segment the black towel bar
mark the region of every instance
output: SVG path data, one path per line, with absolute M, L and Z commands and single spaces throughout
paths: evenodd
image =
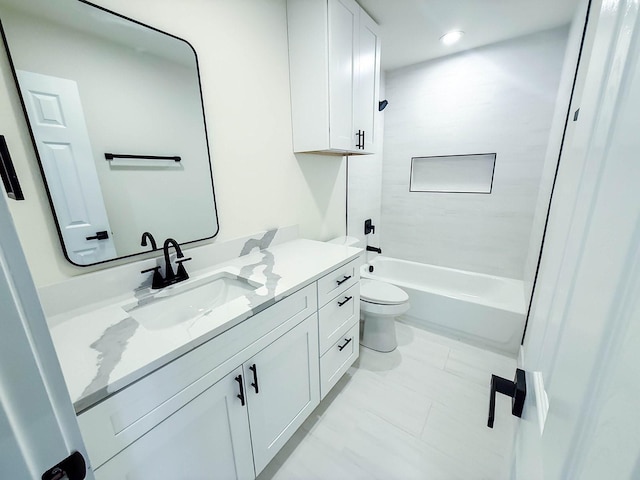
M 108 162 L 114 159 L 114 158 L 135 159 L 161 160 L 169 160 L 177 162 L 181 161 L 181 156 L 161 156 L 143 155 L 121 154 L 109 153 L 105 153 L 105 158 Z

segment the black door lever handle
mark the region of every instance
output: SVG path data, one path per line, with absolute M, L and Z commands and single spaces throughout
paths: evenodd
M 104 240 L 109 238 L 108 232 L 106 231 L 99 231 L 93 236 L 86 237 L 86 240 Z
M 525 371 L 521 369 L 517 369 L 514 381 L 509 380 L 495 375 L 491 376 L 491 384 L 489 410 L 487 427 L 493 428 L 495 413 L 495 401 L 496 393 L 500 393 L 508 396 L 512 398 L 512 414 L 520 418 L 522 415 L 526 394 L 526 378 Z

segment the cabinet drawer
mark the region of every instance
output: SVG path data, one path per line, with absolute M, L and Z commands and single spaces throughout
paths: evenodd
M 320 353 L 322 354 L 326 351 L 345 334 L 355 322 L 359 321 L 360 302 L 359 287 L 359 282 L 336 297 L 319 310 L 319 337 Z
M 317 283 L 318 291 L 318 305 L 322 306 L 353 285 L 359 280 L 359 264 L 358 260 L 354 260 L 319 279 Z
M 359 329 L 360 323 L 358 320 L 353 327 L 334 344 L 330 348 L 320 359 L 321 391 L 321 398 L 324 398 L 331 389 L 354 362 L 358 358 L 359 352 Z
M 78 423 L 94 469 L 142 436 L 246 360 L 309 316 L 317 309 L 316 291 L 313 285 L 309 285 L 173 361 L 78 415 Z

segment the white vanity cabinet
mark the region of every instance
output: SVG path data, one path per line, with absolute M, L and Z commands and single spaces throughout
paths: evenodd
M 201 479 L 252 479 L 259 474 L 311 413 L 358 356 L 359 298 L 359 259 L 338 267 L 328 274 L 161 367 L 79 414 L 78 421 L 97 480 L 178 478 Z
M 237 368 L 182 407 L 95 471 L 96 480 L 126 479 L 131 480 L 147 480 L 164 478 L 187 479 L 253 479 L 269 462 L 319 403 L 318 355 L 317 342 L 317 320 L 314 314 L 266 347 L 241 366 Z
M 148 473 L 156 470 L 194 472 L 192 476 L 179 475 L 174 478 L 208 478 L 205 467 L 230 473 L 217 478 L 254 478 L 254 454 L 259 472 L 281 446 L 294 432 L 319 402 L 319 384 L 316 288 L 313 284 L 305 287 L 85 411 L 77 417 L 97 479 L 109 480 L 122 478 L 141 479 L 172 478 L 168 476 L 155 477 Z M 254 380 L 249 367 L 256 364 L 260 390 L 257 395 L 251 384 Z M 219 457 L 211 451 L 223 443 L 232 454 Z M 191 471 L 180 452 L 188 452 L 187 463 L 195 467 Z M 290 400 L 277 402 L 278 398 Z
M 380 69 L 380 41 L 377 25 L 354 0 L 287 0 L 290 76 L 294 152 L 320 152 L 334 154 L 363 154 L 374 153 L 374 143 L 375 121 L 378 104 Z

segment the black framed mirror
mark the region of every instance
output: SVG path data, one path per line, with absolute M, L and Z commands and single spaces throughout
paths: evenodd
M 0 0 L 0 21 L 3 39 L 10 60 L 65 256 L 73 265 L 86 266 L 143 253 L 150 248 L 140 246 L 142 232 L 151 232 L 159 242 L 170 236 L 183 244 L 214 237 L 219 230 L 207 133 L 197 57 L 194 48 L 184 40 L 83 0 Z

